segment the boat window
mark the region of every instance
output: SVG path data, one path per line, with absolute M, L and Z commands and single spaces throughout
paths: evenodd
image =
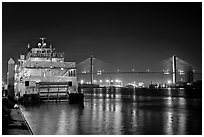
M 69 72 L 71 72 L 70 76 L 73 76 L 73 72 L 71 71 Z
M 73 70 L 73 75 L 75 78 L 76 74 L 76 70 Z

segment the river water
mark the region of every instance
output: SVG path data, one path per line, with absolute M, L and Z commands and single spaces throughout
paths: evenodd
M 142 89 L 84 89 L 83 91 L 85 95 L 85 100 L 83 105 L 79 104 L 70 104 L 67 102 L 63 102 L 57 103 L 53 102 L 22 106 L 21 108 L 31 128 L 36 135 L 69 135 L 67 134 L 76 135 L 122 135 L 126 134 L 129 135 L 133 134 L 138 135 L 166 135 L 179 134 L 183 135 L 190 134 L 202 134 L 202 97 L 189 97 L 187 94 L 197 93 L 192 88 L 190 92 L 184 89 L 167 89 L 158 91 L 149 89 L 149 91 Z M 147 94 L 138 94 L 141 93 L 146 93 L 151 91 L 150 96 Z

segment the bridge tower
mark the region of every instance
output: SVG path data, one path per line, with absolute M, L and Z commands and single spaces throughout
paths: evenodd
M 177 56 L 173 55 L 172 60 L 173 60 L 172 65 L 173 74 L 172 72 L 173 76 L 173 78 L 172 83 L 175 84 L 176 82 L 176 69 L 177 71 L 176 66 L 176 57 Z
M 90 59 L 90 79 L 92 85 L 93 83 L 93 58 L 91 54 Z

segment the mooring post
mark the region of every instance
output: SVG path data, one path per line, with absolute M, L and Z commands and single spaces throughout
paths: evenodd
M 15 69 L 14 71 L 15 67 L 15 62 L 11 57 L 8 62 L 8 69 L 7 78 L 8 92 L 8 98 L 12 100 L 14 100 L 14 81 Z

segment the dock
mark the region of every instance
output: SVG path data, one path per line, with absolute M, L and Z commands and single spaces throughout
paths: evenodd
M 33 133 L 25 118 L 20 109 L 21 108 L 13 108 L 6 106 L 3 104 L 2 115 L 2 135 L 33 135 Z

